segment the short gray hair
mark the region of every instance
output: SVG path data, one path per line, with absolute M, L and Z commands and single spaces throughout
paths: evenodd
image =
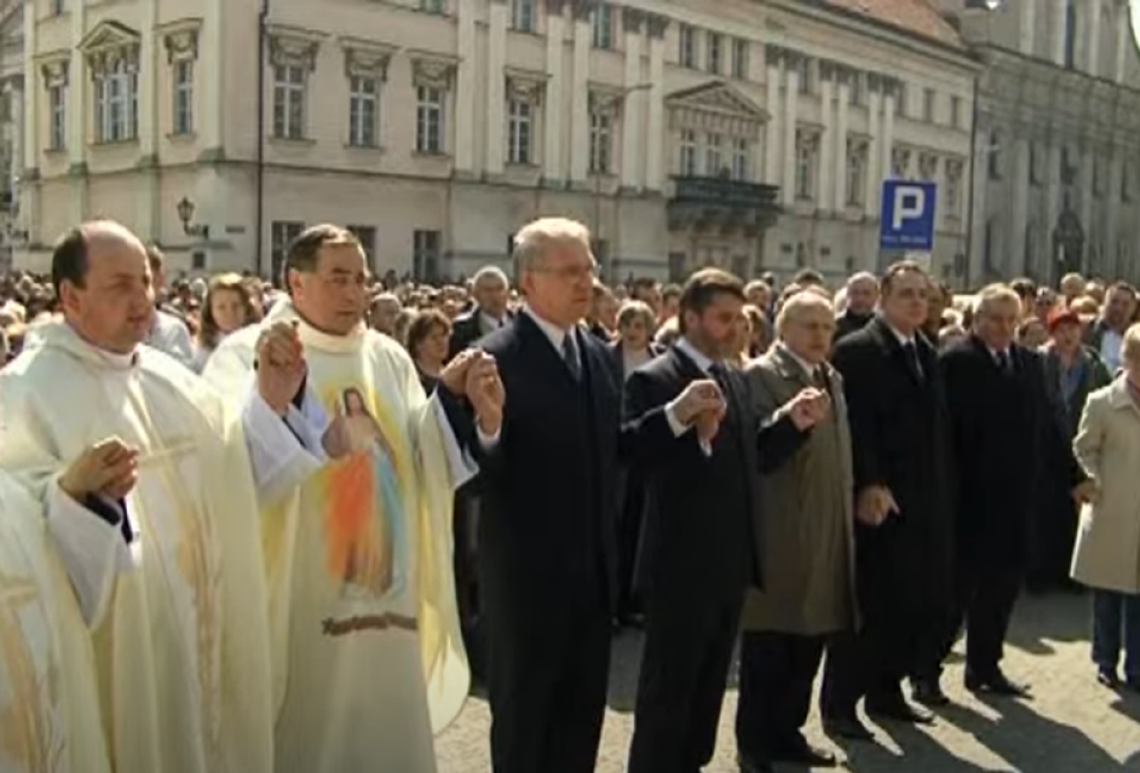
M 777 333 L 781 338 L 791 320 L 798 312 L 810 308 L 817 308 L 825 311 L 830 318 L 834 315 L 834 307 L 827 294 L 806 288 L 793 294 L 785 300 L 781 307 L 776 320 L 776 327 Z
M 1020 308 L 1021 298 L 1011 286 L 1001 283 L 993 283 L 981 289 L 975 299 L 973 310 L 975 317 L 984 314 L 992 306 L 1004 302 L 1015 304 Z
M 531 270 L 542 261 L 552 248 L 571 245 L 580 246 L 592 255 L 590 231 L 585 225 L 572 219 L 557 217 L 548 217 L 536 220 L 523 227 L 515 236 L 513 257 L 517 273 Z
M 500 283 L 505 288 L 509 288 L 509 280 L 505 272 L 497 266 L 491 265 L 480 268 L 475 274 L 472 281 L 472 287 L 477 287 L 489 280 L 494 280 Z
M 878 290 L 879 280 L 873 273 L 866 271 L 862 271 L 850 276 L 844 286 L 848 288 L 853 286 L 861 282 L 869 282 L 875 285 Z

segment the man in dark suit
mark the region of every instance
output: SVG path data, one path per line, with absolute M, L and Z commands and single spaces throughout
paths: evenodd
M 846 300 L 846 310 L 837 318 L 834 338 L 835 342 L 864 327 L 873 317 L 879 294 L 878 281 L 874 275 L 868 272 L 860 272 L 849 278 L 845 286 Z
M 578 325 L 587 313 L 595 270 L 588 229 L 573 221 L 553 218 L 536 221 L 516 234 L 515 255 L 527 307 L 505 327 L 482 340 L 479 347 L 492 358 L 505 389 L 506 403 L 499 434 L 491 438 L 479 429 L 467 441 L 480 466 L 479 574 L 488 650 L 488 687 L 492 715 L 491 752 L 495 773 L 593 773 L 605 707 L 610 648 L 611 619 L 617 587 L 616 527 L 619 461 L 633 447 L 672 433 L 663 410 L 623 432 L 621 421 L 620 388 L 606 347 Z M 674 420 L 686 424 L 720 409 L 719 394 L 708 395 L 699 385 L 684 393 L 673 408 Z M 473 365 L 470 378 L 486 377 Z
M 731 657 L 747 587 L 762 585 L 762 534 L 758 488 L 760 472 L 785 462 L 803 442 L 806 431 L 828 413 L 827 393 L 807 387 L 770 418 L 756 415 L 743 374 L 727 364 L 739 353 L 738 324 L 745 300 L 742 282 L 717 268 L 694 273 L 682 292 L 678 317 L 682 338 L 667 354 L 634 371 L 626 381 L 625 417 L 632 425 L 647 424 L 664 411 L 670 430 L 639 446 L 637 457 L 645 470 L 651 503 L 646 528 L 648 616 L 628 773 L 696 773 L 711 760 Z M 711 380 L 717 384 L 725 402 L 722 418 L 690 428 L 677 421 L 672 403 L 692 385 Z M 760 760 L 754 771 L 769 771 L 768 762 Z
M 825 730 L 830 734 L 862 741 L 873 737 L 856 716 L 856 702 L 865 695 L 867 712 L 876 717 L 915 723 L 933 722 L 930 712 L 905 700 L 899 683 L 905 675 L 922 674 L 921 686 L 940 659 L 943 638 L 952 603 L 953 535 L 948 425 L 941 377 L 934 349 L 919 332 L 927 314 L 928 277 L 919 264 L 907 261 L 890 266 L 881 283 L 881 313 L 863 328 L 838 342 L 832 362 L 844 378 L 853 449 L 856 499 L 856 585 L 863 625 L 859 634 L 830 648 L 821 701 Z M 920 689 L 917 698 L 938 700 Z
M 449 359 L 470 346 L 483 337 L 504 326 L 509 319 L 507 308 L 509 293 L 509 284 L 506 274 L 497 266 L 485 266 L 478 271 L 473 279 L 472 290 L 476 305 L 474 309 L 459 316 L 454 320 L 451 333 Z
M 944 376 L 959 489 L 957 516 L 957 601 L 946 644 L 947 653 L 963 617 L 967 624 L 966 688 L 1013 696 L 1026 696 L 1026 688 L 1009 680 L 1000 668 L 1004 639 L 1035 539 L 1035 523 L 1046 504 L 1042 482 L 1059 470 L 1076 497 L 1086 495 L 1085 475 L 1054 418 L 1038 354 L 1012 343 L 1022 309 L 1019 295 L 1007 285 L 993 285 L 982 290 L 976 300 L 974 333 L 942 354 L 940 362 Z

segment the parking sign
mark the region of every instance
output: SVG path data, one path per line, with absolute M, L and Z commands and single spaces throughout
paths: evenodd
M 883 185 L 881 217 L 880 248 L 885 251 L 905 251 L 910 250 L 929 251 L 933 249 L 936 203 L 936 184 L 932 182 L 921 182 L 898 180 L 886 180 Z

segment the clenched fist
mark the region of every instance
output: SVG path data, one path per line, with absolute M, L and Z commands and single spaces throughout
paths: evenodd
M 307 368 L 297 328 L 298 322 L 279 321 L 263 330 L 257 342 L 257 370 L 259 394 L 276 413 L 283 416 L 288 412 L 289 405 L 301 388 L 307 373 Z
M 802 432 L 813 427 L 826 419 L 830 411 L 831 403 L 830 398 L 825 391 L 810 387 L 802 390 L 787 404 L 789 415 L 796 428 Z
M 480 430 L 486 435 L 494 435 L 500 431 L 505 401 L 505 388 L 497 369 L 497 364 L 493 356 L 483 352 L 477 352 L 467 371 L 465 392 L 475 411 Z

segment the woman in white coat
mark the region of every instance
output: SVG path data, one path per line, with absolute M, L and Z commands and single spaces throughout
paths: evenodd
M 1123 371 L 1111 384 L 1092 393 L 1085 406 L 1074 442 L 1076 456 L 1096 484 L 1096 496 L 1082 511 L 1072 565 L 1072 579 L 1093 589 L 1092 658 L 1097 667 L 1097 679 L 1108 687 L 1118 685 L 1118 665 L 1123 644 L 1125 677 L 1129 687 L 1140 691 L 1140 474 L 1140 354 L 1140 325 L 1133 325 L 1125 334 L 1122 349 Z

